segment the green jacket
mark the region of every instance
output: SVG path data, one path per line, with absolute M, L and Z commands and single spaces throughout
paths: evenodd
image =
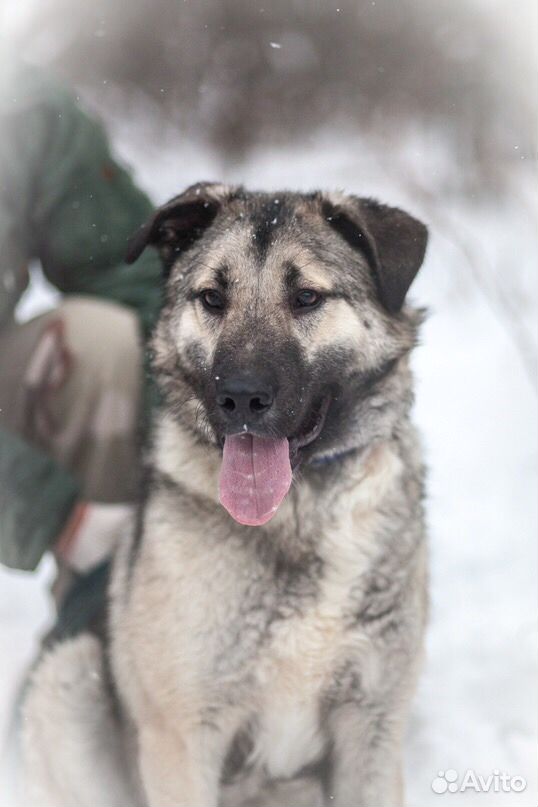
M 113 159 L 103 128 L 83 111 L 71 94 L 36 70 L 0 60 L 0 327 L 13 318 L 13 311 L 28 281 L 26 268 L 30 259 L 39 259 L 48 280 L 62 292 L 91 295 L 122 303 L 138 311 L 143 331 L 148 334 L 161 301 L 161 267 L 156 253 L 148 249 L 133 267 L 124 263 L 127 240 L 152 211 L 149 199 L 137 188 L 128 172 Z M 80 493 L 75 479 L 54 461 L 13 434 L 0 429 L 0 562 L 15 568 L 33 570 L 58 535 Z

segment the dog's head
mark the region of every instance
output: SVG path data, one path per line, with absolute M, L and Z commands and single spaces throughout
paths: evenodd
M 203 183 L 191 187 L 159 209 L 131 240 L 128 259 L 133 262 L 149 243 L 159 249 L 167 277 L 166 301 L 153 339 L 154 369 L 171 411 L 201 439 L 223 450 L 221 501 L 240 523 L 262 524 L 272 516 L 289 487 L 293 467 L 321 467 L 390 434 L 412 401 L 407 356 L 414 344 L 421 313 L 404 305 L 405 296 L 423 260 L 427 239 L 426 227 L 402 210 L 344 194 L 249 193 L 240 187 Z

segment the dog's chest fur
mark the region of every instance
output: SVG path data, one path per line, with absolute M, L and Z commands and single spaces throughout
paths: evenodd
M 364 564 L 363 550 L 359 542 L 340 554 L 328 543 L 324 556 L 316 595 L 298 602 L 296 612 L 274 620 L 270 627 L 269 639 L 256 660 L 255 673 L 258 690 L 256 694 L 257 722 L 253 759 L 262 764 L 270 777 L 289 777 L 305 765 L 318 759 L 324 750 L 325 738 L 321 725 L 323 701 L 335 687 L 340 672 L 351 660 L 357 668 L 362 666 L 361 656 L 369 643 L 360 630 L 346 624 L 356 607 L 360 595 L 354 588 Z
M 351 665 L 365 687 L 376 669 L 376 655 L 370 641 L 355 620 L 364 593 L 361 582 L 371 567 L 376 550 L 380 518 L 375 505 L 400 468 L 396 457 L 385 449 L 372 458 L 363 482 L 345 495 L 347 506 L 315 535 L 314 550 L 294 563 L 270 563 L 260 547 L 232 534 L 215 538 L 211 529 L 194 531 L 187 511 L 174 514 L 175 490 L 157 490 L 147 508 L 147 535 L 131 580 L 130 605 L 122 617 L 132 663 L 122 685 L 133 692 L 135 711 L 140 704 L 140 692 L 144 692 L 144 710 L 153 703 L 188 720 L 190 707 L 213 714 L 216 709 L 238 714 L 237 731 L 248 725 L 252 742 L 247 761 L 263 769 L 270 778 L 287 777 L 321 757 L 327 740 L 322 726 L 323 705 L 329 698 L 341 697 L 347 681 L 344 673 Z M 132 658 L 144 646 L 146 658 Z M 154 652 L 160 664 L 146 663 Z M 159 623 L 152 622 L 150 612 L 159 613 Z M 135 667 L 141 680 L 134 682 L 131 673 Z M 184 506 L 179 498 L 175 505 L 181 511 Z

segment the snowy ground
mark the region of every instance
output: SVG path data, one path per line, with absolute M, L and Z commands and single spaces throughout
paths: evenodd
M 514 199 L 492 199 L 489 203 L 438 192 L 449 180 L 451 164 L 445 152 L 416 134 L 401 138 L 399 151 L 387 161 L 387 150 L 347 135 L 331 132 L 290 150 L 264 150 L 238 166 L 223 166 L 214 154 L 177 141 L 177 136 L 160 131 L 158 140 L 119 128 L 113 132 L 121 155 L 138 168 L 138 179 L 160 202 L 199 178 L 242 181 L 253 187 L 338 187 L 406 206 L 431 224 L 432 234 L 427 261 L 413 290 L 413 298 L 431 309 L 415 359 L 417 382 L 416 418 L 423 435 L 429 473 L 429 505 L 432 607 L 425 669 L 414 705 L 407 746 L 407 805 L 424 807 L 442 800 L 456 807 L 469 804 L 530 807 L 538 802 L 536 750 L 538 737 L 537 671 L 536 456 L 536 392 L 521 354 L 522 339 L 527 349 L 537 346 L 533 321 L 536 311 L 535 263 L 536 257 L 531 205 L 534 192 L 531 177 L 517 164 L 513 170 Z M 52 570 L 46 563 L 36 576 L 0 572 L 0 656 L 2 663 L 0 722 L 5 727 L 15 688 L 35 648 L 37 637 L 51 615 L 45 589 Z M 462 777 L 469 768 L 485 777 L 496 771 L 524 777 L 528 785 L 522 793 L 432 793 L 431 779 L 450 768 Z M 49 292 L 38 284 L 24 301 L 24 317 L 50 303 Z

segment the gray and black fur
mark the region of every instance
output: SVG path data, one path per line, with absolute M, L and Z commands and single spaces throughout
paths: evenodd
M 166 274 L 166 301 L 152 341 L 154 375 L 163 393 L 163 403 L 155 418 L 147 490 L 138 537 L 123 545 L 117 555 L 111 591 L 111 668 L 120 716 L 114 716 L 104 684 L 98 695 L 108 738 L 116 731 L 123 775 L 104 772 L 101 804 L 113 804 L 109 792 L 129 794 L 130 803 L 158 807 L 215 807 L 221 805 L 377 807 L 403 804 L 401 773 L 402 735 L 419 665 L 427 608 L 427 582 L 421 451 L 409 416 L 413 397 L 409 358 L 423 314 L 405 304 L 405 295 L 422 262 L 427 241 L 426 227 L 403 211 L 344 194 L 250 193 L 239 187 L 200 183 L 164 205 L 132 239 L 128 258 L 134 260 L 149 243 L 159 248 Z M 288 437 L 295 481 L 274 518 L 262 527 L 237 524 L 218 503 L 218 478 L 224 438 L 245 428 L 254 435 Z M 40 665 L 26 706 L 28 777 L 44 804 L 84 804 L 81 792 L 56 790 L 48 752 L 53 730 L 44 728 L 43 708 L 64 720 L 64 733 L 80 731 L 81 689 L 69 724 L 69 696 L 55 687 L 55 672 L 68 666 L 77 681 L 87 668 L 103 670 L 99 642 L 88 636 L 61 645 Z M 79 789 L 89 779 L 79 769 Z

